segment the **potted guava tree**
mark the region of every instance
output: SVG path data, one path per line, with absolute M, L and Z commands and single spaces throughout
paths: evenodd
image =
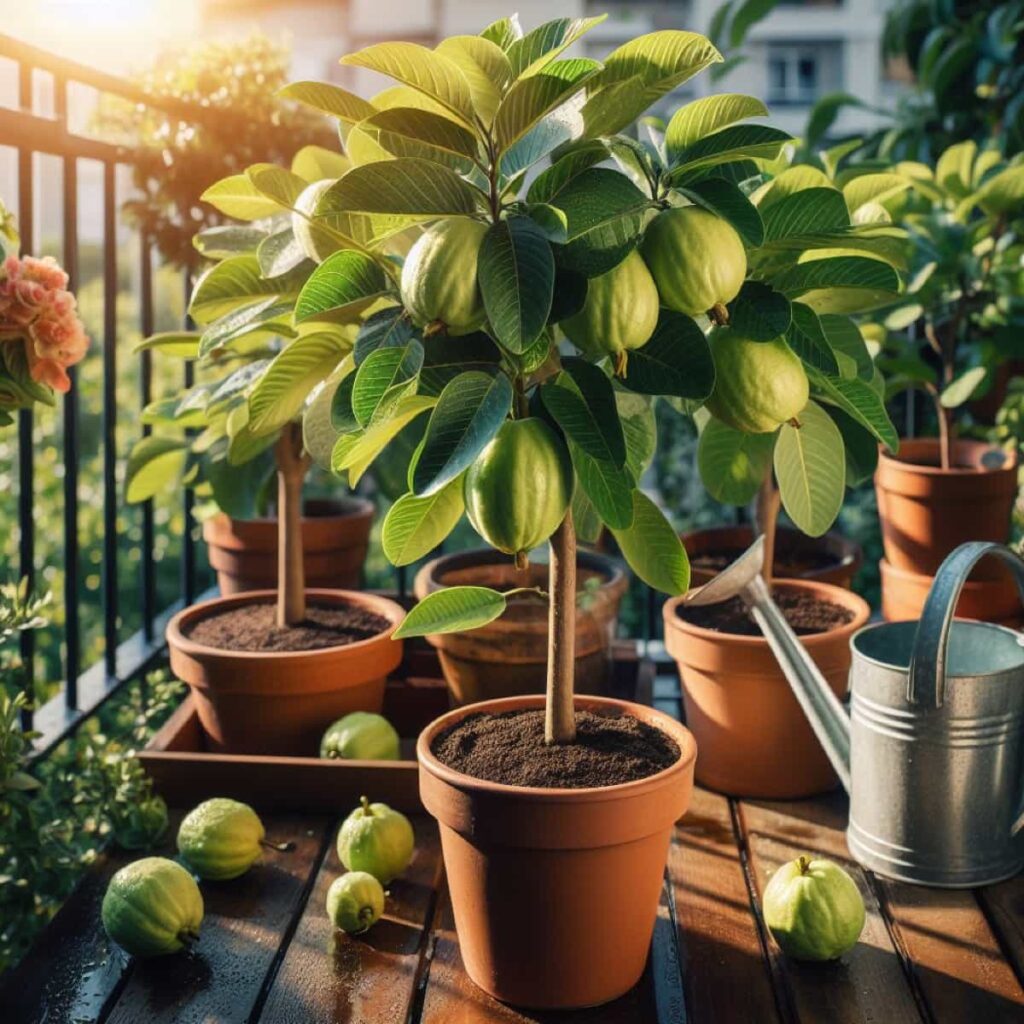
M 400 661 L 402 644 L 391 636 L 404 611 L 391 600 L 338 588 L 344 580 L 357 581 L 373 511 L 366 501 L 350 501 L 348 510 L 324 517 L 302 515 L 302 491 L 314 450 L 331 431 L 329 403 L 316 400 L 324 382 L 340 376 L 351 357 L 354 326 L 317 320 L 294 327 L 294 301 L 316 266 L 317 253 L 290 208 L 301 193 L 349 166 L 339 154 L 311 147 L 299 153 L 291 170 L 261 164 L 211 187 L 204 196 L 224 212 L 251 223 L 211 228 L 197 236 L 197 247 L 216 263 L 196 282 L 189 310 L 197 331 L 157 335 L 143 343 L 146 348 L 196 361 L 198 381 L 181 395 L 152 404 L 145 412 L 145 422 L 179 432 L 142 437 L 130 456 L 126 483 L 128 500 L 141 501 L 180 475 L 217 503 L 223 513 L 205 523 L 213 563 L 221 573 L 222 597 L 183 610 L 167 625 L 172 669 L 191 686 L 203 726 L 214 749 L 253 753 L 315 754 L 324 727 L 348 710 L 380 711 L 386 676 Z M 253 521 L 257 498 L 270 474 L 277 476 L 276 520 Z
M 971 400 L 990 390 L 1005 389 L 1004 367 L 1021 356 L 1020 334 L 1024 319 L 1020 296 L 1021 237 L 1024 226 L 1024 165 L 1008 163 L 994 150 L 979 150 L 973 142 L 963 142 L 946 149 L 933 168 L 919 163 L 899 163 L 895 169 L 909 178 L 913 187 L 898 213 L 912 240 L 912 268 L 907 294 L 874 326 L 884 344 L 879 362 L 890 378 L 889 395 L 910 387 L 925 392 L 933 408 L 938 437 L 903 438 L 896 452 L 882 455 L 875 479 L 885 556 L 882 563 L 883 611 L 887 618 L 917 618 L 940 562 L 961 542 L 977 539 L 1005 542 L 1017 488 L 1017 454 L 979 440 L 959 437 L 959 426 L 970 423 Z M 983 564 L 965 587 L 959 614 L 991 620 L 1015 619 L 1022 613 L 1013 580 L 997 567 Z
M 554 21 L 524 34 L 512 18 L 429 49 L 410 43 L 381 43 L 344 57 L 341 63 L 387 74 L 401 83 L 366 103 L 335 87 L 303 84 L 300 91 L 338 115 L 352 168 L 324 192 L 313 211 L 314 228 L 369 218 L 380 233 L 330 254 L 305 283 L 296 303 L 297 323 L 314 316 L 343 322 L 372 300 L 387 303 L 358 329 L 351 370 L 332 389 L 333 422 L 339 431 L 330 463 L 353 484 L 408 424 L 424 420 L 426 429 L 410 466 L 408 490 L 382 524 L 385 551 L 399 564 L 431 551 L 464 515 L 518 575 L 502 588 L 456 582 L 422 598 L 396 636 L 460 634 L 499 620 L 523 590 L 548 607 L 547 692 L 468 705 L 438 719 L 418 739 L 423 802 L 439 823 L 462 955 L 471 978 L 499 999 L 537 1007 L 591 1006 L 616 997 L 636 983 L 646 961 L 671 827 L 687 807 L 696 752 L 691 734 L 670 717 L 622 700 L 574 696 L 577 541 L 608 527 L 633 570 L 654 588 L 677 595 L 689 587 L 688 562 L 680 540 L 657 506 L 636 485 L 655 447 L 649 405 L 665 396 L 699 408 L 714 388 L 714 359 L 702 325 L 744 316 L 736 302 L 746 274 L 745 247 L 735 223 L 757 221 L 757 213 L 729 175 L 755 157 L 776 155 L 789 136 L 746 120 L 767 113 L 756 99 L 728 96 L 699 101 L 670 138 L 639 141 L 623 131 L 654 101 L 721 57 L 704 37 L 688 32 L 656 32 L 620 46 L 603 63 L 561 54 L 600 19 Z M 378 245 L 414 225 L 419 235 L 401 262 L 381 257 Z M 526 552 L 547 541 L 550 553 L 545 587 L 526 568 Z
M 750 200 L 746 281 L 737 298 L 727 328 L 717 327 L 710 334 L 716 372 L 714 390 L 699 415 L 698 467 L 711 496 L 727 504 L 755 503 L 755 525 L 766 541 L 766 577 L 773 578 L 776 525 L 781 505 L 796 528 L 810 537 L 823 536 L 837 519 L 846 487 L 866 480 L 875 469 L 879 444 L 895 449 L 896 434 L 884 407 L 884 384 L 861 332 L 849 314 L 891 303 L 899 291 L 906 235 L 883 215 L 881 201 L 909 187 L 899 175 L 878 171 L 846 176 L 840 184 L 823 169 L 801 165 L 786 167 L 784 161 L 762 162 L 743 185 Z M 766 642 L 739 599 L 721 605 L 686 609 L 678 599 L 664 606 L 666 645 L 680 665 L 687 719 L 702 750 L 696 778 L 710 787 L 733 794 L 794 798 L 831 788 L 837 781 Z M 837 694 L 845 694 L 850 659 L 849 638 L 870 616 L 865 600 L 834 584 L 804 579 L 780 581 L 773 587 L 776 600 Z

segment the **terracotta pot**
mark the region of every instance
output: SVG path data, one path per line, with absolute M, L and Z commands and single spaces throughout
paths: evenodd
M 725 634 L 688 623 L 677 614 L 683 597 L 669 599 L 664 608 L 666 648 L 679 664 L 686 721 L 697 741 L 701 754 L 695 778 L 702 785 L 730 795 L 769 798 L 797 798 L 828 791 L 839 782 L 763 636 Z M 862 598 L 838 586 L 804 581 L 776 581 L 776 589 L 803 591 L 853 611 L 853 619 L 843 627 L 819 634 L 804 636 L 800 639 L 837 696 L 845 696 L 851 659 L 850 636 L 869 620 L 870 608 Z
M 526 696 L 477 704 L 452 711 L 427 727 L 419 737 L 420 793 L 424 806 L 438 821 L 460 949 L 467 972 L 477 985 L 501 1001 L 539 1009 L 594 1006 L 611 1000 L 632 988 L 643 972 L 654 926 L 673 823 L 686 812 L 692 790 L 696 746 L 690 733 L 679 722 L 652 708 L 607 698 L 577 697 L 577 709 L 633 715 L 671 735 L 682 752 L 676 764 L 648 778 L 620 785 L 585 789 L 552 789 L 517 787 L 476 779 L 441 765 L 429 749 L 436 734 L 469 714 L 543 707 L 543 697 Z
M 850 589 L 854 577 L 862 565 L 863 555 L 860 546 L 834 531 L 818 538 L 811 538 L 792 528 L 781 527 L 777 530 L 776 545 L 776 570 L 779 576 L 828 583 Z M 692 564 L 694 559 L 702 555 L 726 555 L 731 560 L 744 552 L 754 540 L 753 530 L 750 525 L 720 526 L 686 533 L 682 538 L 691 562 L 691 585 L 695 587 L 707 583 L 717 574 L 716 570 Z M 802 563 L 807 566 L 804 571 L 791 572 L 792 563 Z
M 1019 622 L 1024 611 L 1020 595 L 1011 572 L 1005 564 L 999 563 L 996 579 L 975 579 L 973 575 L 963 586 L 955 611 L 958 617 L 992 622 L 1013 627 Z M 918 620 L 934 580 L 933 576 L 915 573 L 893 567 L 883 558 L 880 562 L 882 593 L 882 615 L 887 621 Z
M 891 567 L 931 576 L 935 574 L 944 558 L 961 543 L 973 540 L 1005 542 L 1009 533 L 1011 513 L 1018 488 L 1016 455 L 986 442 L 961 440 L 954 442 L 952 453 L 953 469 L 940 468 L 938 439 L 902 439 L 898 458 L 881 451 L 875 482 L 885 555 Z M 982 563 L 977 578 L 998 579 L 999 568 L 994 561 L 990 566 Z
M 476 630 L 427 637 L 438 651 L 441 665 L 455 704 L 545 691 L 548 631 L 548 602 L 531 595 L 510 599 L 508 610 L 496 621 Z M 597 694 L 606 692 L 611 670 L 611 643 L 622 597 L 627 587 L 627 576 L 615 561 L 593 552 L 578 551 L 578 590 L 589 590 L 585 603 L 577 608 L 575 692 Z M 547 586 L 547 565 L 532 562 L 526 572 L 517 571 L 510 557 L 491 550 L 476 550 L 444 556 L 426 564 L 415 577 L 415 592 L 418 600 L 447 585 L 479 585 L 504 590 L 520 586 Z M 588 581 L 601 581 L 591 592 Z
M 401 661 L 403 644 L 391 636 L 406 614 L 398 604 L 380 596 L 351 591 L 309 590 L 306 598 L 313 602 L 357 605 L 379 615 L 393 624 L 376 636 L 347 645 L 302 652 L 257 652 L 224 650 L 195 642 L 188 636 L 194 624 L 205 617 L 250 603 L 276 600 L 275 591 L 258 591 L 217 598 L 186 608 L 171 619 L 166 630 L 172 672 L 190 685 L 210 749 L 230 753 L 307 756 L 317 756 L 322 732 L 337 718 L 354 710 L 381 712 L 386 677 Z
M 374 505 L 366 499 L 354 497 L 341 501 L 313 500 L 305 502 L 301 526 L 306 583 L 309 588 L 354 588 L 360 586 L 374 514 Z M 276 518 L 237 520 L 220 513 L 203 523 L 203 536 L 208 545 L 210 565 L 216 570 L 221 595 L 226 596 L 249 591 L 277 588 L 278 522 Z

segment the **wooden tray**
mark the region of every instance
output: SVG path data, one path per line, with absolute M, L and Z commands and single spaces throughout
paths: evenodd
M 387 683 L 383 712 L 402 736 L 403 761 L 341 761 L 302 757 L 218 754 L 207 750 L 193 701 L 189 696 L 138 756 L 153 780 L 155 789 L 173 806 L 187 806 L 216 795 L 238 798 L 260 809 L 334 814 L 356 805 L 362 794 L 408 813 L 422 812 L 418 788 L 418 771 L 414 753 L 416 736 L 428 723 L 449 709 L 448 693 L 433 648 L 410 644 L 398 676 Z M 653 666 L 638 657 L 633 642 L 615 643 L 611 695 L 650 705 L 652 698 Z

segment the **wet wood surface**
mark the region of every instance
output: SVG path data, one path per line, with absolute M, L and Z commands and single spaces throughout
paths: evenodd
M 436 827 L 424 814 L 415 815 L 416 857 L 404 876 L 390 885 L 385 918 L 363 937 L 348 937 L 329 926 L 324 905 L 327 888 L 342 870 L 334 847 L 341 816 L 264 814 L 269 838 L 295 844 L 289 852 L 268 851 L 259 865 L 237 881 L 202 884 L 207 911 L 200 940 L 191 953 L 135 963 L 107 940 L 99 922 L 99 903 L 110 875 L 133 856 L 116 852 L 102 856 L 20 966 L 0 980 L 0 1019 L 11 1024 L 56 1024 L 182 1022 L 297 1024 L 706 1024 L 879 1024 L 1024 1021 L 1024 878 L 974 891 L 945 891 L 892 883 L 864 871 L 851 861 L 844 837 L 846 802 L 838 795 L 796 802 L 739 801 L 697 790 L 688 813 L 677 825 L 668 858 L 664 891 L 646 973 L 633 991 L 605 1007 L 568 1013 L 531 1013 L 499 1004 L 474 987 L 463 967 L 443 874 Z M 764 928 L 759 905 L 766 880 L 780 864 L 806 851 L 839 860 L 855 878 L 867 905 L 867 921 L 859 944 L 836 964 L 798 964 L 781 955 Z M 678 684 L 660 677 L 653 688 L 654 703 L 678 713 Z

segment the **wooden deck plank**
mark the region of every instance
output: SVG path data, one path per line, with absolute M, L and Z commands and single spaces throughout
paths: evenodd
M 427 946 L 426 928 L 433 913 L 436 892 L 441 876 L 441 861 L 437 829 L 433 820 L 422 815 L 412 818 L 416 835 L 416 853 L 408 871 L 389 885 L 385 916 L 366 935 L 351 937 L 335 930 L 326 915 L 325 900 L 330 884 L 345 870 L 338 858 L 333 838 L 306 907 L 258 1019 L 273 1024 L 392 1024 L 405 1021 L 415 993 L 420 964 Z
M 107 1024 L 158 1024 L 171 1021 L 181 1024 L 241 1024 L 249 1019 L 282 943 L 304 901 L 312 873 L 318 868 L 328 829 L 328 821 L 320 816 L 265 816 L 268 841 L 295 844 L 289 852 L 266 850 L 260 862 L 239 878 L 227 882 L 201 882 L 205 910 L 200 939 L 190 953 L 136 962 L 120 995 L 107 1018 Z
M 727 798 L 704 790 L 695 789 L 689 812 L 676 828 L 669 859 L 669 877 L 673 892 L 688 1023 L 697 1024 L 731 1021 L 756 1021 L 763 1024 L 780 1020 L 753 910 Z
M 1013 879 L 981 889 L 978 893 L 979 899 L 998 938 L 1005 955 L 1014 968 L 1019 980 L 1024 981 L 1024 875 L 1019 875 Z
M 772 941 L 767 944 L 776 984 L 780 986 L 789 1016 L 803 1024 L 855 1024 L 878 1021 L 887 1024 L 918 1024 L 922 1016 L 869 877 L 850 859 L 840 825 L 842 818 L 839 800 L 832 798 L 825 800 L 775 804 L 743 802 L 739 805 L 739 817 L 745 834 L 751 867 L 757 888 L 759 916 L 760 896 L 770 875 L 784 863 L 805 852 L 826 856 L 841 863 L 856 881 L 863 896 L 867 912 L 866 923 L 857 947 L 832 964 L 802 964 L 784 956 Z
M 626 995 L 602 1007 L 562 1012 L 542 1012 L 512 1008 L 489 997 L 470 980 L 463 966 L 455 933 L 450 901 L 445 887 L 440 894 L 434 928 L 434 948 L 427 975 L 425 996 L 419 1024 L 682 1024 L 684 1018 L 665 1016 L 671 1005 L 667 1002 L 656 1004 L 650 961 L 640 982 Z M 661 936 L 666 937 L 662 926 Z
M 960 1024 L 967 1021 L 979 1021 L 985 1024 L 1017 1024 L 1024 1019 L 1024 989 L 1006 960 L 973 891 L 931 889 L 878 878 L 889 914 L 912 963 L 915 976 L 936 1024 Z

